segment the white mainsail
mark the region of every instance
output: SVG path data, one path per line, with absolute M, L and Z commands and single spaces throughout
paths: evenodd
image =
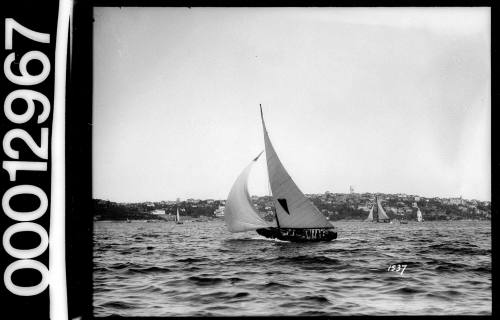
M 278 157 L 270 141 L 264 121 L 261 107 L 261 115 L 264 134 L 265 147 L 267 164 L 269 180 L 276 211 L 279 222 L 279 226 L 283 228 L 331 228 L 333 227 L 323 214 L 311 203 L 299 189 L 286 171 Z
M 389 218 L 385 212 L 381 204 L 380 199 L 377 198 L 378 214 L 378 220 L 389 220 Z
M 179 222 L 180 220 L 179 208 L 177 206 L 176 218 L 176 222 Z
M 418 222 L 422 222 L 423 218 L 422 219 L 422 214 L 419 208 L 418 207 L 417 214 L 417 220 Z
M 256 212 L 249 196 L 247 182 L 249 174 L 254 163 L 255 163 L 262 153 L 262 151 L 243 171 L 236 180 L 228 196 L 224 212 L 224 219 L 229 231 L 234 233 L 237 232 L 241 232 L 250 231 L 262 228 L 268 228 L 269 226 Z
M 371 208 L 368 216 L 365 220 L 366 221 L 373 221 L 373 211 L 374 207 L 373 204 Z

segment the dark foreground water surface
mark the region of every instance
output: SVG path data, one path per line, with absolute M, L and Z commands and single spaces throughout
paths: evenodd
M 468 221 L 410 222 L 406 225 L 353 222 L 334 222 L 339 231 L 338 239 L 328 243 L 290 243 L 264 239 L 253 232 L 230 234 L 222 221 L 205 222 L 187 222 L 179 226 L 169 222 L 96 222 L 94 229 L 94 315 L 99 316 L 115 315 L 130 316 L 198 316 L 279 315 L 400 315 L 491 314 L 492 307 L 491 284 L 491 225 L 489 221 Z M 390 264 L 407 264 L 404 274 L 388 271 Z

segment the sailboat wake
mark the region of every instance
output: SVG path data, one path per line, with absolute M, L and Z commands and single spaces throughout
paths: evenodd
M 252 239 L 256 240 L 272 242 L 286 243 L 290 243 L 290 241 L 277 239 L 278 238 L 270 238 L 262 236 L 253 238 Z
M 285 241 L 277 239 L 268 238 L 261 236 L 257 236 L 253 237 L 247 238 L 229 239 L 226 239 L 225 242 L 234 244 L 237 243 L 257 242 L 264 242 L 262 241 L 269 242 L 274 242 L 289 243 L 289 241 Z

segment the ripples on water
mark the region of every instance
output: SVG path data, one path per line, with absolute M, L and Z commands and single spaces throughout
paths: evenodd
M 489 221 L 467 221 L 410 223 L 406 225 L 353 222 L 334 222 L 339 229 L 338 240 L 324 243 L 291 243 L 265 239 L 253 232 L 230 234 L 221 220 L 204 223 L 188 222 L 182 225 L 163 222 L 148 223 L 96 222 L 94 229 L 94 315 L 99 316 L 115 315 L 128 316 L 227 316 L 250 315 L 400 315 L 491 314 L 491 225 Z M 387 271 L 390 264 L 408 264 L 403 274 Z

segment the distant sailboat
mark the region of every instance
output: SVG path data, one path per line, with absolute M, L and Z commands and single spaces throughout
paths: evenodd
M 376 207 L 374 203 L 366 220 L 364 221 L 371 222 L 376 222 L 389 223 L 390 219 L 387 215 L 381 204 L 380 200 L 377 196 L 376 199 Z M 376 217 L 374 217 L 374 207 L 376 210 Z
M 369 213 L 368 217 L 363 221 L 367 222 L 373 222 L 374 219 L 373 218 L 374 205 L 372 205 L 372 206 Z
M 423 217 L 421 212 L 419 208 L 417 208 L 417 222 L 423 222 Z
M 387 215 L 381 204 L 380 198 L 376 197 L 377 206 L 378 210 L 377 218 L 377 222 L 389 223 L 390 222 L 390 218 Z
M 183 224 L 183 223 L 180 219 L 179 209 L 177 206 L 176 218 L 175 222 L 177 223 L 175 224 Z
M 270 141 L 265 124 L 261 108 L 261 115 L 263 130 L 269 182 L 275 207 L 276 226 L 270 226 L 260 217 L 252 204 L 248 191 L 247 182 L 252 166 L 259 158 L 262 152 L 246 167 L 236 180 L 228 196 L 224 213 L 225 222 L 230 232 L 236 232 L 255 231 L 262 236 L 290 241 L 330 241 L 337 237 L 334 227 L 326 218 L 299 189 L 286 171 L 278 157 Z

